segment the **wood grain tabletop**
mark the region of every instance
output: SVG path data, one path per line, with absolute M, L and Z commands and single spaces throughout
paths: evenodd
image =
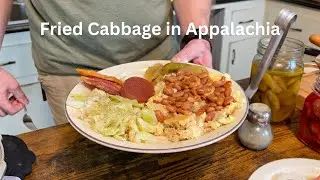
M 37 160 L 33 166 L 33 172 L 25 178 L 30 180 L 69 179 L 165 179 L 207 179 L 232 180 L 230 179 L 243 180 L 248 179 L 253 172 L 261 166 L 272 161 L 287 158 L 305 158 L 320 159 L 320 154 L 310 149 L 298 140 L 296 134 L 298 125 L 299 111 L 294 116 L 291 121 L 279 124 L 273 124 L 274 141 L 267 149 L 260 151 L 251 151 L 242 146 L 237 138 L 236 132 L 219 142 L 199 149 L 179 153 L 165 154 L 140 154 L 121 151 L 108 148 L 95 143 L 85 138 L 76 131 L 68 124 L 58 126 L 29 133 L 23 134 L 19 136 L 37 156 Z M 245 87 L 247 81 L 239 82 Z

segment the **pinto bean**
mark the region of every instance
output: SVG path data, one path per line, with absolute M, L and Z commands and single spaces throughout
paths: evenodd
M 187 100 L 192 103 L 196 101 L 194 97 L 188 97 L 188 99 Z
M 178 109 L 180 107 L 184 104 L 181 102 L 176 102 L 175 105 Z
M 208 77 L 204 77 L 206 78 L 201 78 L 200 83 L 201 81 L 201 84 L 205 85 L 207 83 L 208 79 Z
M 176 81 L 176 77 L 172 76 L 167 76 L 165 79 L 165 81 L 167 81 L 171 83 L 175 82 Z
M 178 101 L 176 100 L 180 98 L 181 97 L 169 97 L 170 100 L 176 102 L 174 101 Z
M 202 89 L 204 89 L 205 94 L 209 93 L 215 90 L 215 88 L 214 87 L 206 86 Z
M 226 82 L 226 80 L 224 76 L 220 79 L 222 80 L 216 81 L 213 83 L 213 86 L 217 88 L 218 87 L 224 86 L 224 85 Z
M 206 112 L 206 109 L 203 107 L 199 109 L 196 113 L 197 116 L 199 116 Z
M 192 112 L 184 110 L 183 113 L 183 114 L 188 116 L 193 114 L 192 113 Z
M 183 97 L 184 96 L 184 92 L 182 91 L 176 93 L 175 94 L 174 92 L 173 97 Z
M 209 107 L 206 109 L 207 113 L 214 112 L 215 110 L 215 108 L 213 107 Z
M 188 86 L 190 88 L 195 88 L 196 86 L 196 84 L 194 83 L 189 83 Z
M 192 76 L 191 78 L 190 76 L 190 81 L 193 82 L 195 82 L 197 78 L 196 76 Z
M 169 112 L 174 113 L 176 112 L 176 108 L 174 106 L 170 105 L 166 105 L 166 108 Z
M 180 84 L 181 90 L 182 91 L 186 91 L 184 92 L 190 91 L 190 90 L 189 86 L 186 86 L 182 84 Z
M 188 98 L 189 97 L 179 97 L 181 98 L 177 99 L 177 101 L 182 102 L 186 102 Z M 185 93 L 185 95 L 186 95 L 186 94 Z
M 170 101 L 167 99 L 162 99 L 161 102 L 161 104 L 166 105 L 170 104 Z
M 205 90 L 203 89 L 197 89 L 197 94 L 201 95 L 205 94 Z
M 179 91 L 182 89 L 177 81 L 176 83 L 174 83 L 172 87 L 178 90 Z
M 155 113 L 156 117 L 159 122 L 163 122 L 165 118 L 161 111 L 157 110 L 155 110 Z
M 183 80 L 184 76 L 182 75 L 178 75 L 177 78 L 178 82 L 179 81 Z
M 208 99 L 213 102 L 217 102 L 218 101 L 218 97 L 213 94 L 210 95 L 206 97 L 208 98 Z
M 177 108 L 177 113 L 185 115 L 189 115 L 193 114 L 189 111 L 185 110 L 179 108 L 178 110 Z
M 216 91 L 214 92 L 215 96 L 220 96 L 221 94 L 222 93 Z
M 173 88 L 173 87 L 175 83 L 173 82 L 171 83 L 170 83 L 168 87 Z
M 217 88 L 220 87 L 220 82 L 219 81 L 215 81 L 214 83 L 213 81 L 213 86 Z
M 208 72 L 203 72 L 199 74 L 198 77 L 202 79 L 203 78 L 205 78 L 209 76 Z
M 234 101 L 233 97 L 226 97 L 224 100 L 223 106 L 224 105 L 225 106 L 229 105 Z
M 204 87 L 201 83 L 195 88 L 199 89 L 203 89 Z
M 205 85 L 208 86 L 212 86 L 214 82 L 210 79 L 208 79 Z
M 216 109 L 218 111 L 222 110 L 223 108 L 223 106 L 217 106 Z
M 210 107 L 216 107 L 217 105 L 217 104 L 213 102 L 207 105 Z
M 176 103 L 176 101 L 175 100 L 169 99 L 169 104 L 174 106 Z
M 193 105 L 191 102 L 186 102 L 182 104 L 181 108 L 184 110 L 191 110 L 191 109 Z
M 185 82 L 189 80 L 189 77 L 185 75 L 183 79 L 184 83 L 187 83 Z
M 221 93 L 222 93 L 226 90 L 225 89 L 224 87 L 219 87 L 214 90 Z
M 214 119 L 215 115 L 215 113 L 213 112 L 209 113 L 208 113 L 207 117 L 205 119 L 206 122 L 211 121 Z
M 197 95 L 197 93 L 196 89 L 191 89 L 191 93 L 195 96 Z
M 195 84 L 196 82 L 197 86 L 201 85 L 201 79 L 197 77 L 195 79 Z
M 174 90 L 173 89 L 169 87 L 165 87 L 163 91 L 164 94 L 170 96 L 174 93 Z
M 187 93 L 190 92 L 190 89 L 183 89 L 183 92 Z
M 197 95 L 195 96 L 194 96 L 196 101 L 200 101 L 201 100 L 201 96 Z
M 218 99 L 216 103 L 218 103 L 216 104 L 220 106 L 223 105 L 224 101 L 224 98 L 222 97 L 218 97 Z

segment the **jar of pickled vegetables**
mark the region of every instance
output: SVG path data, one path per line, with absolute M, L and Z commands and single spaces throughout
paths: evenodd
M 315 84 L 314 85 L 314 90 L 306 99 L 304 103 L 304 107 L 302 112 L 299 126 L 298 131 L 298 138 L 307 145 L 313 149 L 320 153 L 320 77 L 318 77 Z
M 280 50 L 275 53 L 273 66 L 269 68 L 263 77 L 259 85 L 258 91 L 255 94 L 252 99 L 253 103 L 259 102 L 268 105 L 271 109 L 272 113 L 271 122 L 280 122 L 289 119 L 294 112 L 296 105 L 296 98 L 300 85 L 301 80 L 304 70 L 303 64 L 304 46 L 303 42 L 295 39 L 290 38 L 286 38 Z M 270 38 L 263 38 L 259 41 L 259 45 L 257 53 L 254 58 L 251 69 L 251 77 L 255 76 L 255 75 L 259 69 L 259 65 L 268 45 Z

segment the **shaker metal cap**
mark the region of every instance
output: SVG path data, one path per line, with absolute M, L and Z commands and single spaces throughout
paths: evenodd
M 259 123 L 265 123 L 269 121 L 271 117 L 271 111 L 270 107 L 265 104 L 261 103 L 251 103 L 249 107 L 248 117 L 247 118 L 250 122 L 254 123 L 258 122 Z

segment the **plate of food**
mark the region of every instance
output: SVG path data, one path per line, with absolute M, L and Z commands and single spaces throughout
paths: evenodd
M 87 138 L 102 145 L 119 150 L 141 153 L 169 153 L 185 151 L 209 145 L 219 141 L 236 131 L 244 120 L 248 112 L 248 101 L 242 88 L 226 74 L 198 65 L 186 63 L 174 63 L 170 61 L 158 61 L 143 61 L 124 64 L 108 68 L 98 72 L 82 69 L 77 69 L 80 75 L 81 82 L 72 89 L 66 101 L 66 115 L 71 125 L 80 133 Z
M 261 167 L 254 172 L 249 179 L 250 180 L 320 180 L 320 162 L 319 160 L 300 158 L 290 158 L 288 159 L 284 159 L 271 162 Z

